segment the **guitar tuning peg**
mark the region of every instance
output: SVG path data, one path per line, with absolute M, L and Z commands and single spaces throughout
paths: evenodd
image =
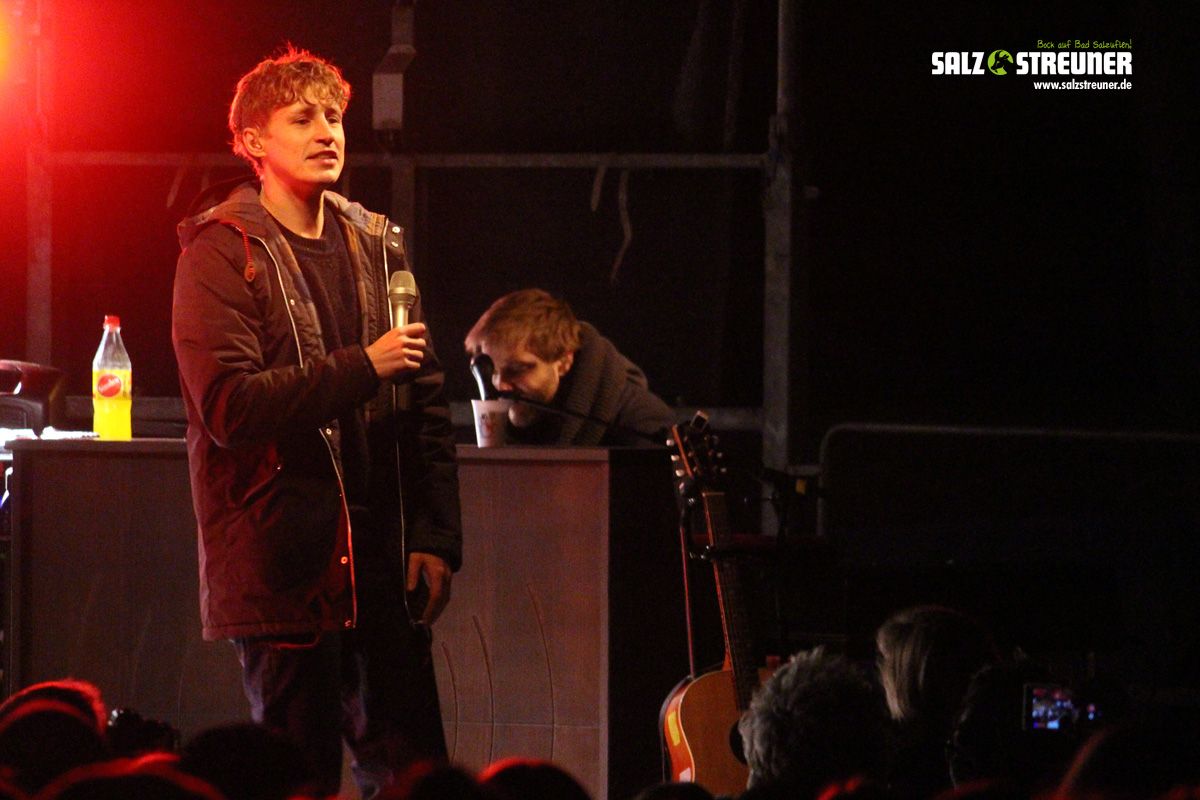
M 684 477 L 685 473 L 686 472 L 682 469 L 676 469 L 675 472 L 676 477 L 680 477 L 680 478 Z
M 671 454 L 670 459 L 673 463 L 677 463 L 680 459 L 680 457 L 676 454 Z

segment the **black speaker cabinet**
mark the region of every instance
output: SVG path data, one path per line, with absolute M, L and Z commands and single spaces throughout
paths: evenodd
M 249 718 L 236 656 L 228 642 L 202 642 L 199 617 L 196 534 L 183 440 L 146 440 L 126 442 L 72 441 L 13 441 L 14 523 L 9 564 L 6 688 L 10 691 L 38 681 L 70 676 L 96 682 L 111 707 L 131 707 L 145 716 L 169 722 L 187 736 L 211 725 Z

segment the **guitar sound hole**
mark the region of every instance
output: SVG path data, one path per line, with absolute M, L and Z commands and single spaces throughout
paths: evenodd
M 731 726 L 729 733 L 729 744 L 731 752 L 741 764 L 747 764 L 747 760 L 744 753 L 742 738 L 736 723 Z

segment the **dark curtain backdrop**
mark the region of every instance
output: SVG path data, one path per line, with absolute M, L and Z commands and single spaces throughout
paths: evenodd
M 818 190 L 807 211 L 806 266 L 813 298 L 810 449 L 828 425 L 850 419 L 1117 428 L 1195 428 L 1198 388 L 1196 246 L 1195 9 L 1163 11 L 1153 4 L 880 4 L 821 2 L 800 3 L 799 137 L 806 182 Z M 588 170 L 462 170 L 423 173 L 418 192 L 417 268 L 447 366 L 452 400 L 472 396 L 459 343 L 469 326 L 495 295 L 536 284 L 563 294 L 645 368 L 656 388 L 671 401 L 703 405 L 760 404 L 762 239 L 758 175 L 636 170 L 627 179 L 633 238 L 615 281 L 609 276 L 622 241 L 615 169 L 606 176 L 596 211 L 589 206 L 595 176 Z M 417 56 L 406 77 L 406 129 L 393 146 L 419 152 L 764 151 L 774 99 L 775 4 L 751 1 L 490 3 L 473 1 L 417 4 Z M 389 45 L 389 2 L 129 2 L 106 1 L 54 4 L 55 75 L 49 137 L 54 150 L 222 152 L 225 110 L 237 76 L 286 40 L 322 53 L 342 64 L 356 91 L 347 120 L 351 150 L 368 153 L 382 147 L 370 129 L 371 73 Z M 173 199 L 171 169 L 87 167 L 57 170 L 54 188 L 54 363 L 69 372 L 71 394 L 84 394 L 103 314 L 121 314 L 139 393 L 158 396 L 179 393 L 169 342 L 170 289 L 175 258 L 174 224 L 205 177 L 198 169 L 186 173 Z M 1127 92 L 1034 92 L 1027 80 L 929 75 L 932 50 L 1033 50 L 1037 39 L 1133 39 L 1135 89 Z M 6 81 L 0 190 L 4 210 L 0 334 L 6 358 L 24 352 L 24 146 L 33 116 L 29 90 Z M 390 202 L 383 176 L 354 173 L 350 192 L 377 209 Z M 734 103 L 731 130 L 724 123 L 726 101 Z

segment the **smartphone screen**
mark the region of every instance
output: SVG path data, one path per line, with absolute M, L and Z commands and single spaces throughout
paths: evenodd
M 1028 730 L 1052 731 L 1069 730 L 1073 728 L 1079 715 L 1070 690 L 1058 684 L 1026 684 L 1024 688 L 1024 704 L 1023 727 Z

